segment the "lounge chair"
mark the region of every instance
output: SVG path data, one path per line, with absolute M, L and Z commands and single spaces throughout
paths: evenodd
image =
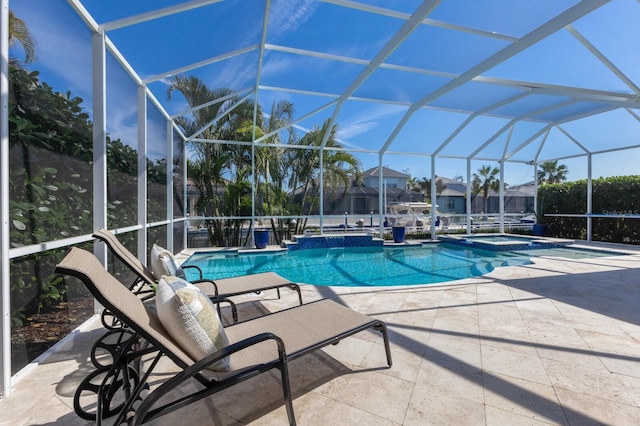
M 93 254 L 78 248 L 73 248 L 56 267 L 56 272 L 79 278 L 98 301 L 124 323 L 136 335 L 117 355 L 97 390 L 97 420 L 100 425 L 104 413 L 117 415 L 114 425 L 133 415 L 130 424 L 137 425 L 152 420 L 238 383 L 275 368 L 280 371 L 285 405 L 290 424 L 295 424 L 288 370 L 288 362 L 330 344 L 337 344 L 341 339 L 370 328 L 380 331 L 384 340 L 388 367 L 392 363 L 387 331 L 385 323 L 369 317 L 326 299 L 294 307 L 224 327 L 229 345 L 201 359 L 193 359 L 169 335 L 155 310 L 147 308 L 141 299 L 125 288 L 104 268 Z M 170 358 L 181 370 L 169 376 L 161 375 L 163 382 L 144 397 L 142 391 L 149 388 L 149 378 L 162 355 Z M 202 386 L 191 394 L 167 402 L 167 394 L 186 381 L 192 378 Z M 230 372 L 213 372 L 203 370 L 228 357 Z M 141 355 L 154 355 L 146 371 L 137 371 L 134 366 Z M 112 409 L 110 405 L 118 388 L 125 393 L 122 404 Z M 142 341 L 148 343 L 144 349 L 135 350 L 135 343 Z
M 298 292 L 299 303 L 303 304 L 300 286 L 273 272 L 268 272 L 237 277 L 213 280 L 204 279 L 201 270 L 192 264 L 181 268 L 194 268 L 199 271 L 200 279 L 192 282 L 213 299 L 227 302 L 231 305 L 234 322 L 238 320 L 236 305 L 228 298 L 240 295 L 254 293 L 275 289 L 280 299 L 280 288 L 289 288 Z M 138 293 L 145 293 L 156 284 L 159 278 L 119 241 L 113 233 L 105 229 L 101 229 L 93 234 L 93 237 L 102 241 L 107 245 L 115 257 L 121 260 L 136 276 L 136 280 L 130 285 L 130 289 L 134 290 Z

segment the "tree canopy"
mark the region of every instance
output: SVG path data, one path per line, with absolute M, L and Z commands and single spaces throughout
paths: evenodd
M 488 212 L 488 199 L 489 189 L 498 192 L 500 187 L 500 181 L 497 177 L 500 171 L 497 166 L 492 168 L 490 165 L 483 165 L 477 172 L 473 174 L 472 181 L 472 194 L 476 195 L 482 191 L 484 202 L 484 212 Z
M 18 18 L 12 10 L 9 10 L 8 28 L 9 38 L 9 46 L 12 46 L 18 43 L 21 45 L 25 53 L 25 58 L 24 62 L 28 63 L 36 60 L 37 42 L 31 33 L 26 23 L 22 19 Z
M 226 88 L 210 89 L 197 77 L 174 77 L 168 92 L 169 98 L 179 91 L 194 110 L 189 116 L 180 117 L 176 122 L 188 136 L 199 136 L 212 142 L 199 141 L 189 143 L 194 157 L 189 163 L 189 177 L 199 193 L 198 211 L 208 217 L 235 217 L 231 219 L 208 219 L 206 222 L 212 245 L 242 245 L 241 233 L 246 221 L 238 216 L 251 216 L 252 197 L 251 182 L 253 182 L 256 194 L 254 209 L 259 216 L 268 216 L 278 244 L 288 226 L 282 221 L 277 221 L 273 216 L 307 215 L 319 207 L 319 197 L 326 192 L 335 194 L 339 187 L 345 191 L 362 175 L 360 161 L 353 155 L 342 150 L 336 137 L 337 125 L 329 126 L 330 120 L 315 126 L 303 135 L 299 135 L 290 124 L 294 121 L 295 106 L 287 101 L 274 102 L 266 115 L 259 105 L 254 119 L 253 100 L 235 97 L 232 90 Z M 261 137 L 263 145 L 252 148 L 250 144 L 240 145 L 224 144 L 221 140 L 250 142 Z M 320 173 L 323 174 L 324 189 L 319 187 Z M 298 221 L 294 233 L 306 225 Z M 324 138 L 326 150 L 319 150 Z
M 557 160 L 553 161 L 547 161 L 542 163 L 538 165 L 537 175 L 538 183 L 541 184 L 551 184 L 564 182 L 567 180 L 567 176 L 569 172 L 567 166 L 563 164 L 558 165 L 558 161 Z

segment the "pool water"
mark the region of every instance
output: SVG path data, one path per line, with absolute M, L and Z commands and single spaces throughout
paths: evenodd
M 428 284 L 457 280 L 486 274 L 501 266 L 523 265 L 532 263 L 531 256 L 557 256 L 575 258 L 613 255 L 617 254 L 578 249 L 562 248 L 527 251 L 491 251 L 450 244 L 427 244 L 416 247 L 356 247 L 300 250 L 280 253 L 248 254 L 208 253 L 194 254 L 185 264 L 198 265 L 207 279 L 216 279 L 272 271 L 294 282 L 319 285 L 356 286 L 384 286 Z

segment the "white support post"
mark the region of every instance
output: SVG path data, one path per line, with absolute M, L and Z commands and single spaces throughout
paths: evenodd
M 2 198 L 0 212 L 0 254 L 1 258 L 0 271 L 0 324 L 0 401 L 11 394 L 11 335 L 10 300 L 10 267 L 9 252 L 10 244 L 9 221 L 9 142 L 8 119 L 9 86 L 8 71 L 8 30 L 9 0 L 0 0 L 0 126 L 0 194 Z
M 252 137 L 251 150 L 251 169 L 252 173 L 251 192 L 251 223 L 249 229 L 251 232 L 251 236 L 250 240 L 251 248 L 255 247 L 255 237 L 254 229 L 256 222 L 256 211 L 255 207 L 256 201 L 256 180 L 260 178 L 256 171 L 255 146 L 254 137 Z M 254 126 L 253 132 L 255 135 L 255 124 Z
M 107 212 L 107 172 L 108 168 L 106 138 L 107 133 L 106 124 L 106 44 L 104 32 L 93 33 L 92 40 L 92 85 L 93 107 L 93 222 L 94 230 L 104 229 L 108 228 Z M 106 267 L 107 260 L 106 248 L 104 244 L 94 244 L 94 253 Z
M 538 217 L 538 182 L 537 163 L 536 161 L 532 161 L 531 163 L 533 167 L 534 187 L 534 209 L 535 223 L 539 223 L 542 217 Z
M 106 41 L 104 32 L 93 33 L 92 40 L 92 85 L 93 107 L 93 230 L 108 229 L 107 208 L 107 176 L 108 166 L 107 162 L 106 127 Z M 94 253 L 106 269 L 107 261 L 106 244 L 94 244 Z M 94 309 L 96 313 L 102 311 L 102 306 L 94 300 Z
M 472 206 L 471 199 L 471 160 L 469 157 L 467 160 L 467 189 L 466 196 L 467 194 L 466 205 L 467 215 L 466 220 L 467 230 L 467 234 L 471 234 L 471 210 Z
M 504 234 L 504 211 L 505 207 L 504 198 L 505 193 L 504 188 L 504 167 L 505 163 L 501 159 L 500 163 L 500 174 L 499 197 L 499 232 Z
M 592 241 L 592 219 L 589 215 L 593 214 L 592 207 L 592 198 L 593 194 L 592 181 L 592 155 L 590 152 L 587 157 L 587 175 L 587 212 L 587 241 L 590 242 Z
M 436 188 L 435 161 L 435 156 L 432 156 L 431 159 L 431 239 L 436 241 L 437 237 L 437 230 L 435 225 L 436 221 L 437 199 Z
M 137 254 L 139 259 L 146 265 L 147 253 L 147 235 L 148 231 L 147 226 L 147 106 L 146 87 L 139 84 L 137 93 L 138 143 L 138 168 L 137 172 L 138 180 L 138 209 L 138 222 L 141 226 L 141 230 L 138 235 L 137 244 Z
M 173 198 L 173 184 L 174 180 L 173 165 L 173 153 L 172 124 L 171 120 L 167 120 L 167 136 L 166 134 L 167 142 L 167 188 L 166 194 L 167 212 L 167 219 L 169 223 L 167 227 L 167 249 L 174 253 L 174 229 Z M 186 224 L 183 220 L 182 225 Z
M 187 207 L 189 203 L 188 199 L 187 184 L 188 177 L 187 162 L 186 141 L 180 137 L 182 136 L 176 136 L 181 138 L 181 161 L 182 177 L 183 177 L 181 190 L 183 195 L 183 207 L 185 215 L 190 213 Z M 182 249 L 188 248 L 188 231 L 187 222 L 184 228 L 184 243 Z M 173 137 L 173 127 L 174 123 L 172 118 L 172 139 Z
M 324 177 L 323 175 L 324 171 L 323 152 L 323 148 L 318 151 L 320 157 L 319 160 L 320 169 L 319 178 L 319 190 L 320 198 L 319 209 L 320 219 L 319 223 L 321 236 L 324 232 Z
M 386 186 L 384 183 L 384 178 L 382 173 L 383 155 L 381 152 L 379 155 L 379 165 L 378 163 L 379 171 L 378 183 L 379 191 L 379 198 L 378 202 L 379 208 L 379 227 L 380 237 L 382 238 L 384 234 L 384 224 L 386 213 L 386 201 L 385 197 L 386 191 Z

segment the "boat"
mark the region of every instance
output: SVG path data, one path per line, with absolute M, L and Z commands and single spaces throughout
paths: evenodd
M 530 214 L 525 216 L 520 219 L 520 223 L 527 224 L 533 224 L 537 223 L 537 218 L 535 214 Z
M 431 210 L 432 206 L 430 203 L 420 202 L 394 202 L 386 205 L 385 210 L 385 218 L 386 226 L 393 226 L 418 227 L 427 226 L 431 221 Z M 439 212 L 436 209 L 436 215 L 441 216 Z

